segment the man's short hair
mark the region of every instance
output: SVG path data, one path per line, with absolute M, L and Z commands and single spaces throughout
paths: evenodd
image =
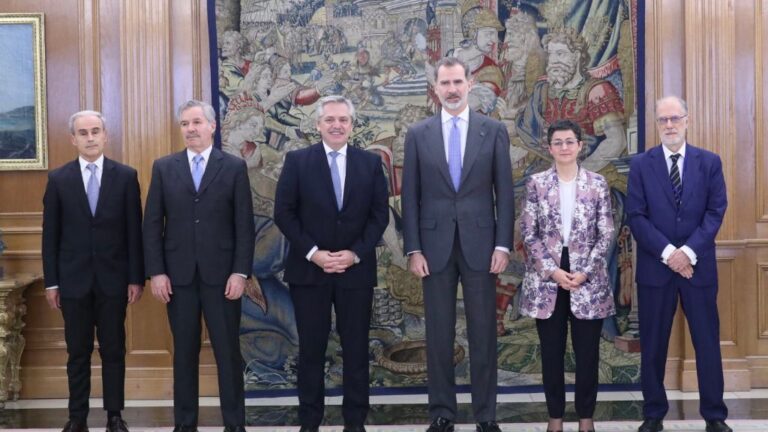
M 580 126 L 576 123 L 571 120 L 567 119 L 561 119 L 557 120 L 550 125 L 547 132 L 547 145 L 551 145 L 552 136 L 558 131 L 572 131 L 578 141 L 582 141 L 582 130 Z
M 320 121 L 324 114 L 324 105 L 331 103 L 341 103 L 345 104 L 348 108 L 349 114 L 353 123 L 354 123 L 356 117 L 354 105 L 353 105 L 352 101 L 345 97 L 340 95 L 330 95 L 321 98 L 318 102 L 316 113 L 316 122 Z
M 214 108 L 209 104 L 205 102 L 197 100 L 192 99 L 187 101 L 179 106 L 177 110 L 177 119 L 181 122 L 181 116 L 183 112 L 191 108 L 200 107 L 209 123 L 215 123 L 216 117 Z
M 441 67 L 452 67 L 458 65 L 462 66 L 465 72 L 465 77 L 468 81 L 470 78 L 470 71 L 468 66 L 465 62 L 458 58 L 450 56 L 441 58 L 436 64 L 434 70 L 434 79 L 437 80 L 438 72 Z
M 688 114 L 688 106 L 686 101 L 680 97 L 675 95 L 668 95 L 656 100 L 654 108 L 655 112 L 656 111 L 658 110 L 658 105 L 663 101 L 669 99 L 676 100 L 679 104 L 683 110 L 686 115 Z
M 69 130 L 72 135 L 75 135 L 75 131 L 74 126 L 76 120 L 81 117 L 92 116 L 97 117 L 101 121 L 102 125 L 102 129 L 106 129 L 105 120 L 103 114 L 97 111 L 91 110 L 84 110 L 75 113 L 71 115 L 68 121 Z

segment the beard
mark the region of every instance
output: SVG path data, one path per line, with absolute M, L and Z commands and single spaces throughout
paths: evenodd
M 547 75 L 547 81 L 556 88 L 562 88 L 573 78 L 575 71 L 575 65 L 564 63 L 559 62 L 559 63 L 548 64 L 546 69 Z

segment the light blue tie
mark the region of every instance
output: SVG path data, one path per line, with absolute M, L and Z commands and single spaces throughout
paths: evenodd
M 340 210 L 342 207 L 342 195 L 341 180 L 339 170 L 337 163 L 337 157 L 341 154 L 337 151 L 333 151 L 329 153 L 331 160 L 330 165 L 331 175 L 332 181 L 337 204 L 337 208 Z
M 98 180 L 96 173 L 98 166 L 90 162 L 86 167 L 91 173 L 87 185 L 86 192 L 90 208 L 92 215 L 96 216 L 95 215 L 97 205 L 100 186 Z
M 451 118 L 453 123 L 449 136 L 449 144 L 448 159 L 449 171 L 455 191 L 459 191 L 462 164 L 461 149 L 461 132 L 458 126 L 459 117 L 455 116 Z
M 200 186 L 201 181 L 204 171 L 202 164 L 204 159 L 202 155 L 198 154 L 193 157 L 193 165 L 192 174 L 195 190 L 198 191 Z

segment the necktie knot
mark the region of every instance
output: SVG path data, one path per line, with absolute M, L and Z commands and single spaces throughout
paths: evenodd
M 331 151 L 329 154 L 334 161 L 340 154 L 339 152 L 335 151 Z
M 96 172 L 96 170 L 98 167 L 97 165 L 93 163 L 89 163 L 86 167 L 91 173 L 93 176 Z
M 459 122 L 460 118 L 461 117 L 455 116 L 454 115 L 451 119 L 454 127 L 458 127 Z
M 672 154 L 670 157 L 671 160 L 673 164 L 677 164 L 678 161 L 681 156 L 680 154 Z
M 204 159 L 202 155 L 198 154 L 193 157 L 193 162 L 197 165 L 199 165 Z

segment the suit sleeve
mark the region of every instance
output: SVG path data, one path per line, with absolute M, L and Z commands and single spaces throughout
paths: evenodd
M 235 182 L 234 200 L 235 236 L 235 253 L 233 264 L 232 273 L 238 273 L 250 276 L 253 272 L 253 262 L 255 239 L 255 226 L 253 214 L 253 208 L 250 184 L 248 177 L 246 164 L 244 160 L 237 160 L 238 164 Z
M 59 280 L 58 265 L 59 243 L 61 232 L 61 212 L 60 199 L 55 179 L 49 175 L 43 201 L 44 208 L 43 213 L 42 254 L 43 263 L 44 281 L 45 288 L 59 285 Z
M 419 156 L 416 140 L 416 133 L 412 128 L 406 134 L 404 145 L 404 163 L 401 190 L 402 220 L 403 225 L 404 247 L 404 252 L 407 253 L 422 250 L 420 239 L 419 224 L 419 220 L 421 200 L 420 196 L 421 192 L 421 178 Z
M 510 147 L 508 131 L 503 124 L 498 123 L 498 127 L 494 147 L 494 186 L 496 205 L 496 230 L 495 247 L 503 247 L 512 250 L 514 231 L 514 187 L 511 169 L 511 162 L 509 152 Z
M 660 260 L 662 252 L 667 245 L 671 243 L 662 232 L 658 230 L 649 218 L 647 197 L 649 193 L 660 193 L 660 191 L 647 191 L 644 189 L 643 174 L 643 163 L 647 163 L 643 154 L 632 161 L 629 175 L 627 195 L 625 207 L 629 220 L 629 224 L 633 235 L 639 247 Z
M 383 172 L 383 168 L 380 157 L 376 156 L 373 161 L 373 165 L 372 172 L 374 176 L 371 206 L 369 210 L 368 219 L 364 228 L 362 236 L 352 245 L 351 249 L 358 257 L 362 257 L 374 250 L 389 222 L 388 193 L 387 183 Z
M 722 224 L 727 206 L 727 197 L 725 181 L 723 176 L 721 159 L 715 154 L 714 159 L 706 176 L 709 180 L 707 194 L 707 202 L 705 212 L 701 222 L 689 237 L 685 243 L 689 247 L 699 256 L 705 251 L 714 248 L 715 238 Z
M 143 230 L 145 269 L 148 277 L 166 273 L 163 246 L 163 241 L 165 222 L 163 188 L 163 183 L 162 172 L 157 160 L 153 165 L 150 185 L 147 197 L 144 215 Z
M 288 152 L 278 182 L 275 195 L 274 218 L 276 224 L 288 240 L 293 248 L 303 256 L 307 254 L 316 244 L 303 227 L 299 213 L 300 200 L 299 183 L 299 166 L 294 152 Z
M 610 190 L 606 181 L 602 177 L 600 180 L 599 196 L 597 198 L 597 209 L 596 234 L 597 240 L 589 255 L 589 259 L 584 271 L 590 281 L 593 279 L 596 272 L 602 268 L 606 268 L 608 251 L 611 246 L 615 229 L 614 226 L 611 205 Z
M 129 177 L 126 188 L 126 231 L 128 250 L 128 280 L 129 284 L 134 284 L 143 285 L 145 280 L 143 254 L 142 239 L 142 229 L 140 188 L 136 170 L 130 170 Z

